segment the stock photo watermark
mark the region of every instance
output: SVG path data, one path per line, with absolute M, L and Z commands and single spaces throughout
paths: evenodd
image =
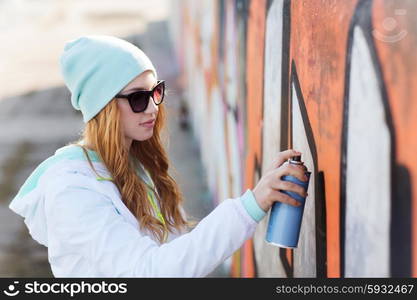
M 397 17 L 389 17 L 385 18 L 382 22 L 382 26 L 383 32 L 379 31 L 377 28 L 372 31 L 373 36 L 378 40 L 388 43 L 395 43 L 405 38 L 408 33 L 407 31 L 401 28 L 397 19 L 398 18 L 407 14 L 407 11 L 404 9 L 395 9 L 394 14 Z
M 127 283 L 106 283 L 104 280 L 99 283 L 92 283 L 81 281 L 82 282 L 62 283 L 49 283 L 45 282 L 41 283 L 36 280 L 32 282 L 26 282 L 23 286 L 19 286 L 19 281 L 15 281 L 8 286 L 6 290 L 3 290 L 3 294 L 10 297 L 14 297 L 22 293 L 27 294 L 64 294 L 73 297 L 77 294 L 127 294 Z

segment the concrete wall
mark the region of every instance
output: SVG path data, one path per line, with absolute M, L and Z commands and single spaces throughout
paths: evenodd
M 181 80 L 195 136 L 199 141 L 211 191 L 216 204 L 229 197 L 239 196 L 247 189 L 255 186 L 265 168 L 280 150 L 294 148 L 303 152 L 303 159 L 312 174 L 298 248 L 289 250 L 268 245 L 264 240 L 268 217 L 260 223 L 254 236 L 232 257 L 231 270 L 232 276 L 287 277 L 364 277 L 417 276 L 417 106 L 417 17 L 417 2 L 410 0 L 270 0 L 205 0 L 201 1 L 183 0 L 174 2 L 175 9 L 171 19 L 171 32 L 182 73 Z

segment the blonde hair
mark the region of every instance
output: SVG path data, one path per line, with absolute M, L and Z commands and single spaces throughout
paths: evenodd
M 125 149 L 121 127 L 120 114 L 116 99 L 112 99 L 94 118 L 87 122 L 79 140 L 70 144 L 80 145 L 81 139 L 94 150 L 112 175 L 113 181 L 120 192 L 123 201 L 127 207 L 137 219 L 141 229 L 147 229 L 162 243 L 167 232 L 171 232 L 175 229 L 180 230 L 185 226 L 192 226 L 192 222 L 186 222 L 180 211 L 180 206 L 183 201 L 183 197 L 174 179 L 168 174 L 169 160 L 162 144 L 160 135 L 165 122 L 165 109 L 163 104 L 160 105 L 155 124 L 153 136 L 149 139 L 144 141 L 133 140 L 130 150 Z M 153 194 L 159 199 L 160 210 L 165 220 L 165 224 L 152 214 L 153 208 L 147 197 L 147 185 L 137 174 L 137 167 L 133 159 L 137 159 L 149 173 L 156 189 Z M 90 165 L 94 168 L 87 154 Z

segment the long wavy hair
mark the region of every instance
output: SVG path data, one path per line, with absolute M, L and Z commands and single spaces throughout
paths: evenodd
M 187 223 L 180 211 L 180 205 L 183 201 L 183 196 L 173 178 L 168 174 L 169 160 L 161 139 L 161 132 L 164 127 L 166 115 L 164 104 L 159 105 L 159 111 L 157 115 L 153 136 L 147 140 L 143 141 L 133 140 L 129 151 L 124 146 L 122 128 L 120 120 L 120 112 L 117 105 L 116 99 L 112 99 L 100 112 L 85 125 L 79 140 L 70 144 L 80 145 L 82 140 L 95 151 L 112 176 L 114 183 L 121 194 L 122 200 L 128 208 L 137 219 L 141 229 L 147 229 L 162 243 L 164 239 L 164 235 L 175 230 L 181 230 L 188 226 L 192 226 L 193 221 Z M 158 199 L 165 222 L 165 226 L 153 213 L 153 208 L 147 197 L 147 185 L 137 174 L 137 163 L 135 159 L 140 162 L 149 173 L 156 189 L 154 193 Z

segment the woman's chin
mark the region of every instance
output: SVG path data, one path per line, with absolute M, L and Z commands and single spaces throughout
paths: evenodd
M 149 139 L 153 136 L 153 130 L 149 132 L 149 133 L 141 135 L 142 136 L 133 138 L 134 140 L 139 141 L 145 141 Z

